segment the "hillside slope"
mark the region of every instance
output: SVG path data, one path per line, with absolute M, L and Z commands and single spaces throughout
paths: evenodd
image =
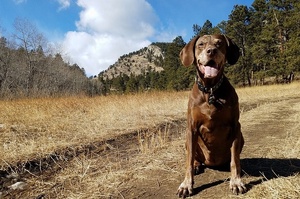
M 120 76 L 121 74 L 125 74 L 129 76 L 131 75 L 131 74 L 136 76 L 144 73 L 152 71 L 159 72 L 163 70 L 162 66 L 163 64 L 164 57 L 164 53 L 162 49 L 156 45 L 153 45 L 153 44 L 140 50 L 122 56 L 112 65 L 106 70 L 100 73 L 99 76 L 104 78 L 104 80 L 109 79 Z

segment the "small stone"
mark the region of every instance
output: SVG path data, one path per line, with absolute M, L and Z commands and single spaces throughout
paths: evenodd
M 22 182 L 17 182 L 15 183 L 10 186 L 7 187 L 11 189 L 14 190 L 24 190 L 26 188 L 27 184 L 28 183 Z
M 0 132 L 3 132 L 5 129 L 5 124 L 0 124 Z

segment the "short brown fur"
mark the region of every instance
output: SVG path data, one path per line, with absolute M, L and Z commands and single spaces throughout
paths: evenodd
M 184 66 L 196 65 L 198 82 L 195 82 L 189 97 L 187 117 L 186 148 L 187 152 L 186 165 L 186 172 L 184 181 L 180 184 L 177 194 L 181 197 L 186 197 L 193 194 L 194 175 L 198 173 L 204 166 L 219 166 L 230 162 L 231 177 L 230 184 L 230 189 L 236 194 L 243 193 L 247 190 L 242 182 L 240 175 L 241 171 L 240 160 L 240 155 L 244 142 L 239 121 L 239 108 L 238 97 L 233 87 L 223 73 L 225 63 L 235 64 L 239 57 L 239 48 L 231 39 L 224 35 L 207 35 L 200 37 L 195 37 L 181 50 L 180 57 Z M 206 66 L 218 72 L 214 75 L 206 74 Z M 208 90 L 204 91 L 199 88 L 199 83 Z M 211 102 L 209 100 L 212 95 L 216 99 Z M 210 91 L 213 87 L 214 91 Z M 220 85 L 216 88 L 219 83 Z

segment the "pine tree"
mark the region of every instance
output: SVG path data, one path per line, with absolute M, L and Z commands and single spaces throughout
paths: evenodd
M 244 85 L 246 84 L 251 85 L 251 76 L 252 66 L 251 53 L 247 50 L 251 43 L 251 34 L 248 33 L 252 30 L 249 30 L 250 18 L 251 14 L 247 6 L 240 5 L 236 5 L 233 10 L 229 16 L 229 19 L 227 23 L 226 30 L 226 34 L 235 41 L 236 44 L 240 47 L 241 55 L 239 60 L 237 64 L 236 64 L 228 70 L 228 76 L 232 78 L 235 83 L 240 82 Z M 239 73 L 237 74 L 231 75 L 231 73 Z

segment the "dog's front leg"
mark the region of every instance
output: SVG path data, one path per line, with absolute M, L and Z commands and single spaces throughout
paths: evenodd
M 179 187 L 177 192 L 178 196 L 184 198 L 193 194 L 194 173 L 194 167 L 195 149 L 197 141 L 197 137 L 196 133 L 192 132 L 194 131 L 189 129 L 187 130 L 186 139 L 186 148 L 187 152 L 186 167 L 186 172 L 184 181 L 181 183 Z
M 240 194 L 245 193 L 247 189 L 246 188 L 241 179 L 240 173 L 241 174 L 240 155 L 244 142 L 242 134 L 240 132 L 240 126 L 238 123 L 238 128 L 239 132 L 237 137 L 233 142 L 231 149 L 231 158 L 230 167 L 231 171 L 230 188 L 234 194 Z

